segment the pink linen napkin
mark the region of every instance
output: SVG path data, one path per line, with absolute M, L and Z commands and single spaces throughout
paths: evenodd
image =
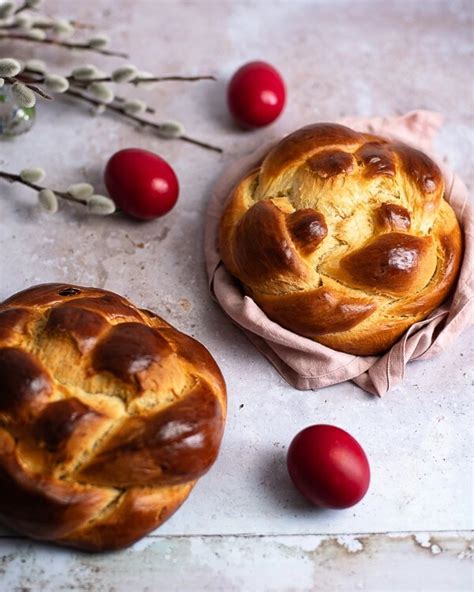
M 351 379 L 369 393 L 381 396 L 404 378 L 406 364 L 411 360 L 428 359 L 440 354 L 467 327 L 472 325 L 473 275 L 473 251 L 474 209 L 469 201 L 467 188 L 458 176 L 437 159 L 445 179 L 447 199 L 455 211 L 463 229 L 465 242 L 462 266 L 455 292 L 450 300 L 444 303 L 426 319 L 414 324 L 392 348 L 380 356 L 356 356 L 336 351 L 292 332 L 271 321 L 253 300 L 242 292 L 237 282 L 226 270 L 220 258 L 217 247 L 218 224 L 226 202 L 234 186 L 246 172 L 258 164 L 274 143 L 260 147 L 251 154 L 233 162 L 222 174 L 216 184 L 208 206 L 205 241 L 205 254 L 211 293 L 230 318 L 241 327 L 249 339 L 291 385 L 298 389 L 316 389 Z M 414 111 L 400 117 L 355 118 L 345 119 L 338 122 L 363 132 L 371 132 L 402 141 L 430 153 L 433 139 L 442 123 L 442 117 L 437 113 L 426 111 Z

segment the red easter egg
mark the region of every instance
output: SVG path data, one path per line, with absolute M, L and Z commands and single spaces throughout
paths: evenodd
M 269 64 L 261 61 L 254 61 L 244 65 L 234 74 L 229 84 L 227 97 L 229 110 L 239 124 L 250 127 L 259 127 L 267 125 L 274 121 L 280 114 L 284 107 L 286 95 L 285 86 L 282 78 L 278 71 Z
M 106 186 L 110 196 L 120 210 L 129 215 L 142 220 L 147 220 L 163 216 L 172 209 L 178 199 L 179 191 L 179 185 L 177 177 L 171 166 L 161 157 L 149 151 L 133 148 L 117 151 L 109 160 L 106 166 L 104 177 Z
M 287 456 L 287 463 L 289 474 L 296 488 L 311 502 L 319 507 L 340 509 L 351 507 L 360 501 L 366 493 L 370 482 L 370 470 L 367 458 L 362 448 L 356 440 L 345 431 L 337 427 L 329 425 L 313 425 L 299 432 L 291 443 Z

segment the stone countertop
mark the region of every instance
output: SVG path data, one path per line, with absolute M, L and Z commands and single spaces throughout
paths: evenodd
M 141 224 L 122 217 L 98 218 L 67 204 L 53 217 L 39 211 L 29 189 L 0 183 L 0 300 L 31 284 L 52 281 L 93 285 L 119 292 L 202 341 L 214 355 L 226 378 L 229 396 L 228 423 L 219 459 L 213 469 L 201 479 L 187 502 L 163 527 L 126 552 L 94 556 L 39 545 L 3 531 L 0 540 L 0 588 L 11 590 L 255 590 L 468 590 L 470 577 L 473 484 L 472 479 L 472 332 L 465 333 L 449 350 L 435 360 L 409 364 L 404 382 L 378 400 L 349 382 L 314 392 L 299 392 L 288 386 L 208 296 L 202 249 L 204 212 L 212 184 L 227 162 L 286 132 L 313 121 L 358 116 L 399 114 L 419 107 L 444 113 L 446 120 L 436 142 L 437 152 L 473 187 L 472 86 L 472 4 L 468 1 L 391 2 L 334 0 L 318 1 L 226 1 L 84 0 L 80 2 L 49 0 L 48 13 L 99 24 L 112 38 L 112 47 L 130 52 L 132 63 L 157 74 L 214 74 L 218 82 L 164 83 L 152 90 L 126 89 L 127 96 L 140 96 L 157 109 L 157 118 L 181 120 L 189 135 L 221 145 L 223 156 L 179 141 L 164 141 L 110 116 L 90 117 L 87 108 L 64 99 L 39 105 L 37 123 L 30 133 L 11 141 L 0 141 L 0 168 L 13 172 L 35 164 L 47 169 L 49 185 L 60 188 L 86 179 L 104 192 L 101 176 L 108 157 L 119 148 L 140 147 L 158 152 L 173 164 L 181 182 L 178 206 L 165 218 Z M 346 511 L 317 511 L 307 505 L 289 483 L 285 466 L 285 451 L 294 434 L 311 423 L 335 423 L 358 438 L 371 460 L 372 485 L 362 503 Z M 253 132 L 241 132 L 230 123 L 225 106 L 225 84 L 235 68 L 252 59 L 265 59 L 280 69 L 288 86 L 288 104 L 282 117 L 273 126 Z M 62 73 L 83 62 L 95 63 L 109 72 L 121 60 L 61 51 L 32 44 L 16 45 L 18 58 L 44 58 Z M 12 47 L 2 41 L 0 55 L 12 54 Z

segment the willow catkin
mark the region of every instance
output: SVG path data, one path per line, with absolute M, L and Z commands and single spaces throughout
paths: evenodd
M 21 65 L 20 62 L 12 58 L 2 58 L 0 61 L 0 77 L 13 77 L 20 73 L 21 69 Z
M 129 82 L 133 80 L 137 75 L 138 71 L 136 67 L 130 64 L 119 67 L 112 72 L 111 77 L 114 82 L 120 83 Z
M 116 208 L 114 202 L 109 198 L 103 195 L 95 194 L 90 197 L 87 201 L 87 208 L 90 213 L 98 215 L 109 215 L 114 213 Z
M 19 82 L 15 82 L 11 87 L 11 91 L 17 102 L 19 106 L 25 108 L 29 108 L 33 107 L 36 103 L 36 96 L 34 92 L 24 84 Z
M 51 190 L 46 188 L 39 191 L 38 195 L 38 199 L 39 203 L 44 210 L 49 213 L 52 214 L 56 213 L 58 209 L 58 200 L 56 194 Z
M 35 184 L 41 182 L 45 178 L 46 174 L 42 168 L 38 167 L 33 167 L 29 168 L 25 168 L 20 171 L 20 176 L 21 180 L 26 182 Z
M 60 94 L 66 92 L 69 88 L 69 81 L 65 77 L 55 74 L 47 74 L 44 80 L 44 83 L 47 89 L 54 93 Z
M 77 200 L 82 201 L 86 200 L 92 196 L 94 191 L 94 187 L 89 183 L 81 182 L 83 183 L 78 183 L 70 185 L 67 189 L 67 193 L 73 198 Z

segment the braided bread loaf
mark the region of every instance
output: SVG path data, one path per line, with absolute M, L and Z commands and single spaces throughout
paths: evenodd
M 164 522 L 184 501 L 199 477 L 207 471 L 216 458 L 223 431 L 226 406 L 225 384 L 216 363 L 206 349 L 194 339 L 184 335 L 150 312 L 138 309 L 122 297 L 103 290 L 48 283 L 28 289 L 0 304 L 0 521 L 27 536 L 91 550 L 115 549 L 129 545 Z
M 248 173 L 234 189 L 220 223 L 219 250 L 226 268 L 241 281 L 246 291 L 272 320 L 293 331 L 337 350 L 358 355 L 377 354 L 387 349 L 414 323 L 424 318 L 445 299 L 457 277 L 462 251 L 461 231 L 453 210 L 444 199 L 444 183 L 440 170 L 432 160 L 416 149 L 334 124 L 315 124 L 299 130 L 286 137 L 271 150 L 258 168 Z

